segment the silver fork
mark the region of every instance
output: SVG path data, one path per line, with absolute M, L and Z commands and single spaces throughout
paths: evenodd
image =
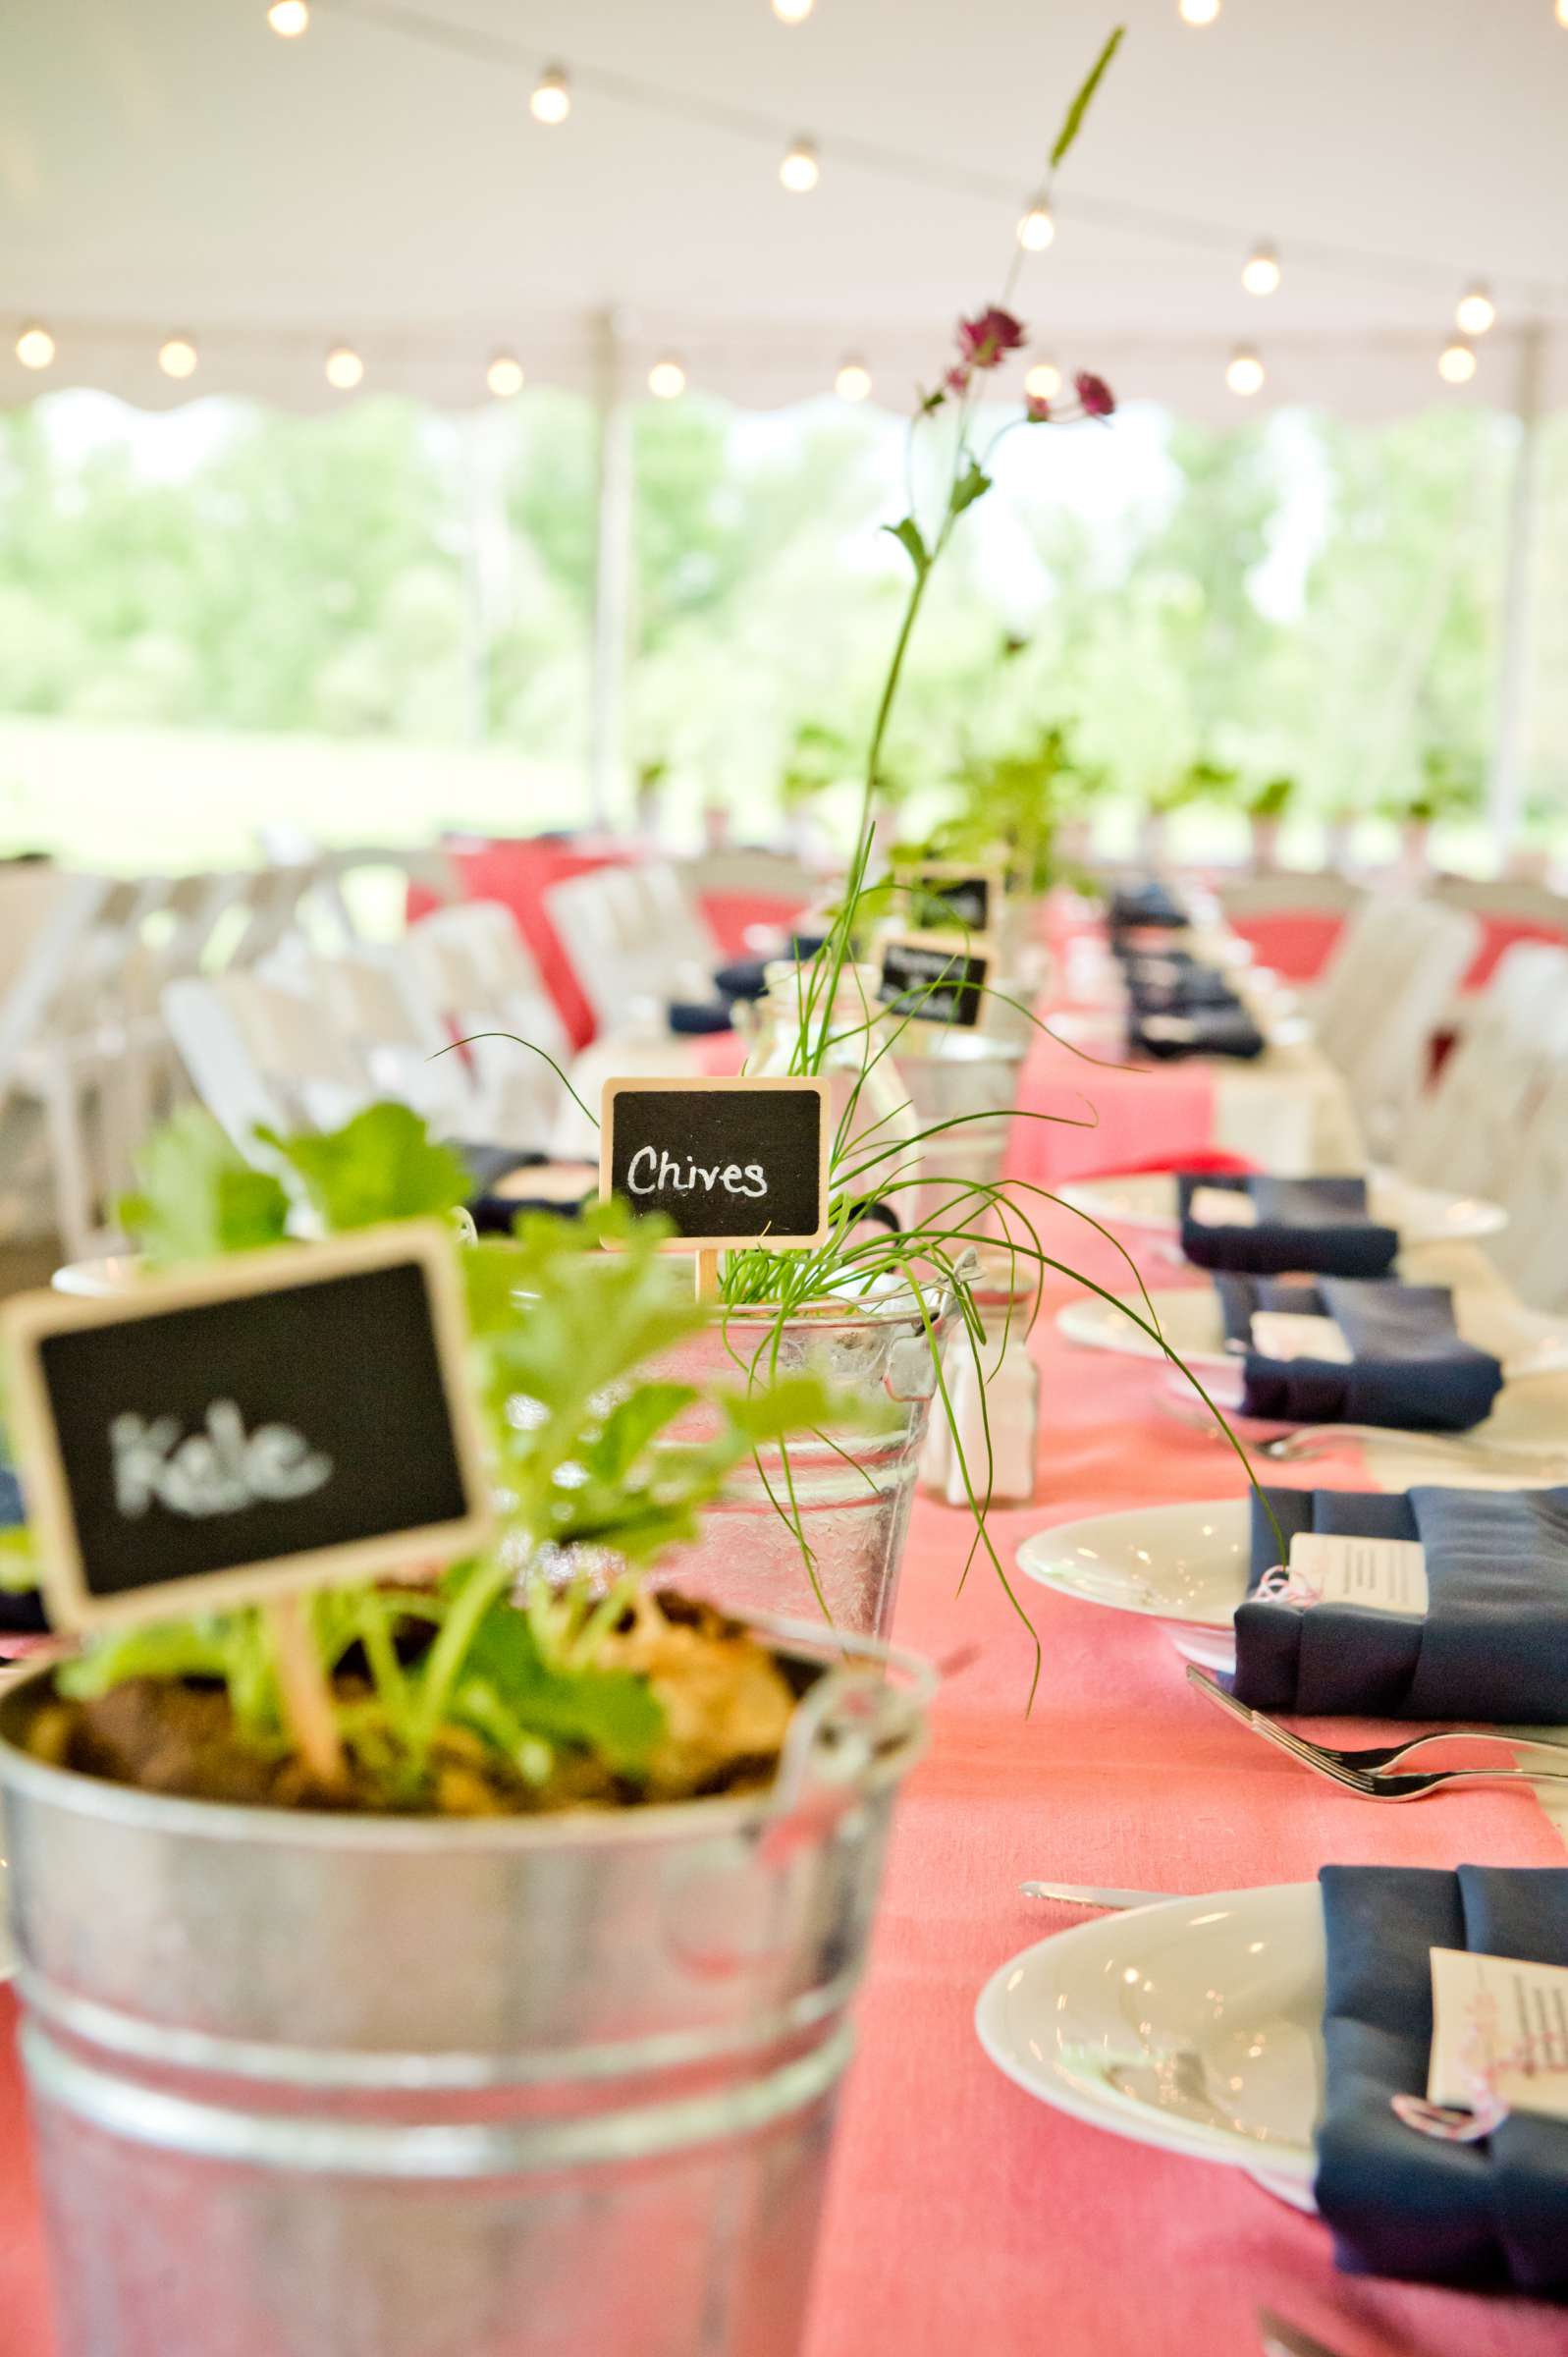
M 1198 1665 L 1188 1664 L 1188 1680 L 1237 1716 L 1244 1712 L 1256 1731 L 1270 1730 L 1285 1737 L 1294 1748 L 1328 1765 L 1379 1775 L 1415 1753 L 1445 1743 L 1487 1741 L 1502 1745 L 1512 1754 L 1535 1750 L 1568 1763 L 1568 1740 L 1517 1735 L 1496 1727 L 1446 1727 L 1421 1732 L 1395 1745 L 1341 1748 L 1311 1740 L 1253 1707 L 1242 1705 Z
M 1440 1770 L 1400 1775 L 1380 1774 L 1342 1764 L 1333 1755 L 1290 1733 L 1286 1728 L 1235 1700 L 1195 1665 L 1188 1665 L 1189 1681 L 1240 1724 L 1297 1760 L 1315 1774 L 1359 1796 L 1386 1803 L 1414 1801 L 1453 1786 L 1487 1783 L 1568 1784 L 1568 1772 L 1492 1768 Z
M 1409 1431 L 1397 1427 L 1339 1422 L 1325 1425 L 1284 1425 L 1256 1439 L 1242 1435 L 1244 1446 L 1255 1454 L 1281 1461 L 1305 1459 L 1333 1451 L 1348 1441 L 1383 1444 L 1443 1458 L 1475 1461 L 1497 1470 L 1512 1469 L 1549 1479 L 1568 1479 L 1568 1447 L 1554 1447 L 1549 1443 L 1511 1442 L 1481 1438 L 1473 1434 Z M 1194 1395 L 1189 1404 L 1173 1395 L 1173 1413 L 1217 1445 L 1228 1446 L 1223 1432 Z M 1225 1406 L 1224 1413 L 1234 1419 L 1240 1411 Z
M 1560 1476 L 1568 1469 L 1568 1452 L 1543 1444 L 1514 1443 L 1481 1440 L 1469 1435 L 1408 1432 L 1400 1428 L 1340 1423 L 1325 1425 L 1291 1427 L 1254 1445 L 1257 1453 L 1282 1462 L 1303 1459 L 1337 1449 L 1344 1441 L 1369 1441 L 1440 1456 L 1456 1456 L 1501 1469 L 1511 1468 Z

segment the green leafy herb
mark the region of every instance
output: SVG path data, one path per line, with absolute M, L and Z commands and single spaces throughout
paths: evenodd
M 283 1138 L 264 1126 L 256 1133 L 297 1173 L 309 1201 L 330 1233 L 342 1233 L 398 1220 L 448 1214 L 463 1205 L 473 1188 L 469 1174 L 457 1152 L 431 1140 L 420 1117 L 402 1104 L 384 1102 L 370 1106 L 334 1132 Z
M 151 1135 L 136 1160 L 140 1190 L 121 1202 L 120 1218 L 151 1266 L 166 1267 L 279 1243 L 285 1238 L 289 1204 L 285 1188 L 276 1178 L 247 1164 L 213 1118 L 201 1108 L 187 1107 Z

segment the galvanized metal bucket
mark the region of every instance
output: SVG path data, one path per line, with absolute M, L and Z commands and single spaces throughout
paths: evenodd
M 28 2080 L 53 2258 L 60 2357 L 791 2357 L 799 2343 L 833 2116 L 894 1790 L 919 1750 L 931 1672 L 903 1658 L 868 1676 L 814 1631 L 768 1632 L 808 1678 L 778 1778 L 767 1794 L 614 1813 L 460 1822 L 250 1810 L 146 1794 L 39 1764 L 21 1745 L 47 1677 L 28 1677 L 0 1706 L 0 1750 Z

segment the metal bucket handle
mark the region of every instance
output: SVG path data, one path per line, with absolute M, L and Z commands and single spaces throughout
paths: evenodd
M 923 1657 L 858 1633 L 825 1631 L 819 1625 L 769 1616 L 746 1623 L 786 1653 L 850 1658 L 849 1667 L 829 1667 L 798 1703 L 782 1747 L 778 1771 L 767 1800 L 762 1845 L 773 1855 L 846 1806 L 880 1751 L 912 1737 L 941 1683 L 940 1672 Z

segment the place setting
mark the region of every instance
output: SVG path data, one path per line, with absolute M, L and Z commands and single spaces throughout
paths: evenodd
M 1291 2207 L 1318 2215 L 1331 2230 L 1339 2265 L 1350 2272 L 1557 2297 L 1568 2279 L 1561 2220 L 1568 2192 L 1568 2042 L 1560 2025 L 1568 1975 L 1568 1869 L 1328 1867 L 1315 1883 L 1182 1897 L 1103 1892 L 1101 1919 L 1059 1932 L 1000 1967 L 976 2004 L 976 2031 L 991 2060 L 1027 2093 L 1098 2129 L 1182 2157 L 1241 2170 Z
M 1528 1310 L 1491 1279 L 1465 1227 L 1484 1207 L 1430 1203 L 1437 1261 L 1399 1257 L 1404 1234 L 1391 1219 L 1374 1219 L 1370 1183 L 1353 1178 L 1293 1181 L 1221 1173 L 1162 1176 L 1145 1180 L 1141 1201 L 1152 1222 L 1160 1198 L 1169 1207 L 1181 1255 L 1206 1280 L 1188 1287 L 1077 1298 L 1057 1311 L 1058 1330 L 1073 1343 L 1163 1362 L 1159 1409 L 1213 1437 L 1217 1407 L 1233 1437 L 1258 1456 L 1286 1460 L 1395 1433 L 1415 1454 L 1522 1479 L 1568 1467 L 1568 1446 L 1532 1426 L 1527 1407 L 1533 1382 L 1568 1372 L 1568 1322 Z M 1424 1283 L 1402 1273 L 1426 1265 L 1454 1266 L 1459 1283 Z M 1398 1194 L 1379 1207 L 1394 1213 Z
M 1263 1174 L 1150 1172 L 1065 1182 L 1060 1190 L 1065 1203 L 1110 1226 L 1161 1240 L 1193 1266 L 1252 1267 L 1257 1274 L 1312 1268 L 1325 1251 L 1325 1230 L 1358 1230 L 1351 1246 L 1362 1268 L 1340 1266 L 1329 1273 L 1381 1274 L 1402 1252 L 1424 1244 L 1485 1240 L 1508 1224 L 1503 1206 L 1420 1185 L 1393 1169 L 1375 1169 L 1365 1178 L 1339 1176 L 1293 1179 Z M 1217 1239 L 1216 1229 L 1240 1232 Z

